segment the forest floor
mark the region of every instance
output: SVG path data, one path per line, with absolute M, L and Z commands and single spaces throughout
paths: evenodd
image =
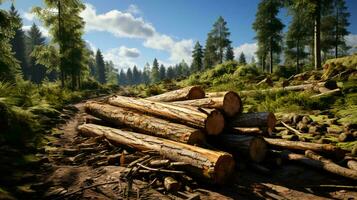
M 103 142 L 99 142 L 94 138 L 85 138 L 77 134 L 76 127 L 83 122 L 85 114 L 83 108 L 84 102 L 73 105 L 77 111 L 69 115 L 67 122 L 54 129 L 52 133 L 45 136 L 48 140 L 47 145 L 42 148 L 39 153 L 27 159 L 33 160 L 33 162 L 20 170 L 13 170 L 18 166 L 22 166 L 6 159 L 20 153 L 1 146 L 1 185 L 8 184 L 11 193 L 1 192 L 0 199 L 123 199 L 127 197 L 138 199 L 264 199 L 357 199 L 357 189 L 338 188 L 330 185 L 346 185 L 357 186 L 355 182 L 347 179 L 292 163 L 285 163 L 268 173 L 258 172 L 251 167 L 240 163 L 230 183 L 222 186 L 214 186 L 199 181 L 193 189 L 184 197 L 157 191 L 146 186 L 150 184 L 144 180 L 133 180 L 132 189 L 128 196 L 125 190 L 127 182 L 118 182 L 120 174 L 125 171 L 125 167 L 113 165 L 108 165 L 107 157 L 115 157 L 122 149 Z M 95 184 L 114 182 L 116 183 L 94 187 Z M 69 194 L 76 190 L 81 190 L 77 193 Z M 94 186 L 88 189 L 82 189 L 88 186 Z M 128 150 L 128 154 L 135 153 Z M 10 171 L 19 173 L 6 173 Z M 104 158 L 103 162 L 97 161 Z

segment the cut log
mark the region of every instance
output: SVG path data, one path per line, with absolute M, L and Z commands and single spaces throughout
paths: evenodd
M 158 95 L 153 96 L 146 98 L 147 100 L 163 102 L 168 102 L 177 101 L 188 100 L 204 98 L 205 97 L 205 93 L 203 89 L 199 86 L 190 86 L 184 88 L 168 92 Z
M 91 114 L 99 118 L 103 119 L 119 126 L 125 125 L 137 131 L 143 132 L 147 134 L 169 139 L 180 142 L 191 144 L 203 144 L 205 140 L 205 136 L 200 130 L 180 124 L 169 122 L 169 121 L 146 115 L 124 108 L 119 107 L 97 102 L 87 102 L 85 105 L 86 112 Z
M 179 101 L 175 102 L 171 102 L 176 105 L 186 105 L 205 108 L 214 108 L 222 110 L 226 115 L 226 116 L 230 117 L 234 116 L 242 111 L 243 107 L 241 99 L 237 93 L 230 91 L 223 96 L 221 97 L 206 98 L 193 100 Z
M 212 140 L 212 143 L 215 143 L 218 147 L 228 151 L 235 155 L 248 157 L 251 161 L 258 163 L 263 161 L 266 155 L 268 149 L 267 146 L 268 146 L 266 142 L 263 138 L 259 137 L 243 135 L 226 134 L 222 134 Z
M 267 127 L 268 131 L 272 131 L 274 129 L 276 122 L 276 118 L 274 114 L 270 112 L 257 112 L 255 113 L 242 113 L 238 115 L 230 120 L 228 125 L 232 128 L 235 127 Z
M 174 105 L 167 103 L 150 101 L 145 99 L 132 98 L 128 97 L 118 96 L 113 97 L 109 98 L 108 102 L 113 105 L 117 106 L 136 110 L 142 112 L 172 120 L 176 122 L 181 123 L 198 128 L 202 128 L 210 135 L 216 135 L 220 134 L 223 130 L 225 124 L 223 115 L 219 111 L 214 109 L 210 110 L 203 110 L 195 107 L 187 106 L 180 106 Z
M 192 166 L 191 172 L 201 177 L 204 177 L 213 182 L 218 184 L 223 183 L 231 176 L 234 169 L 234 160 L 231 154 L 226 153 L 226 152 L 210 150 L 190 145 L 156 137 L 132 132 L 124 131 L 117 129 L 91 124 L 85 124 L 78 127 L 78 129 L 83 135 L 92 136 L 103 136 L 114 143 L 128 146 L 140 150 L 151 150 L 159 152 L 164 157 L 175 161 L 184 162 Z
M 325 91 L 325 92 L 311 96 L 311 98 L 318 98 L 330 95 L 337 95 L 341 94 L 341 91 L 338 87 L 337 89 Z
M 337 154 L 341 152 L 342 151 L 341 149 L 330 144 L 320 144 L 307 142 L 293 141 L 289 141 L 282 139 L 276 139 L 268 138 L 264 138 L 266 142 L 270 145 L 277 147 L 284 148 L 282 149 L 299 150 L 313 150 L 313 151 L 326 153 Z
M 248 135 L 258 135 L 269 136 L 273 135 L 273 134 L 272 130 L 271 130 L 266 127 L 234 127 L 232 128 L 232 132 L 239 134 Z
M 357 171 L 357 161 L 353 160 L 349 160 L 347 163 L 347 165 L 350 169 L 355 170 Z
M 330 160 L 323 157 L 313 152 L 313 151 L 308 150 L 305 152 L 305 156 L 311 159 L 321 162 L 322 168 L 329 172 L 343 176 L 347 178 L 351 178 L 352 179 L 357 180 L 357 171 L 353 170 L 343 167 L 340 166 Z
M 178 181 L 171 177 L 165 177 L 164 180 L 164 186 L 167 191 L 174 192 L 178 191 L 180 187 L 180 183 Z
M 283 151 L 281 156 L 285 159 L 292 161 L 296 161 L 301 163 L 318 169 L 322 169 L 335 174 L 356 180 L 357 180 L 357 171 L 342 167 L 323 157 L 309 150 L 305 151 L 305 156 L 300 154 L 293 153 L 289 151 Z

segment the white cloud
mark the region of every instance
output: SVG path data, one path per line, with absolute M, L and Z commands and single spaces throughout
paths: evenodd
M 37 26 L 40 31 L 44 37 L 50 37 L 50 35 L 48 31 L 45 27 L 41 26 Z M 25 31 L 29 31 L 31 29 L 31 25 L 25 25 L 27 26 L 23 26 L 22 29 Z
M 33 21 L 36 16 L 32 13 L 30 12 L 24 12 L 23 15 L 23 17 L 29 21 Z
M 168 59 L 169 62 L 178 63 L 183 59 L 190 64 L 191 61 L 191 51 L 193 47 L 193 41 L 190 39 L 176 40 L 169 36 L 161 33 L 157 32 L 154 26 L 149 23 L 144 21 L 143 18 L 133 16 L 133 10 L 124 12 L 116 10 L 112 10 L 108 12 L 101 14 L 97 14 L 94 6 L 90 4 L 86 4 L 86 8 L 81 14 L 81 15 L 86 23 L 86 31 L 105 31 L 110 33 L 117 37 L 135 38 L 139 38 L 144 40 L 143 45 L 148 48 L 160 50 L 168 52 L 170 55 Z M 128 8 L 133 9 L 136 7 L 133 5 Z
M 352 48 L 349 51 L 349 53 L 353 53 L 357 52 L 357 34 L 351 34 L 346 36 L 345 37 L 345 38 L 347 46 L 349 46 Z
M 137 5 L 132 4 L 131 3 L 126 11 L 129 13 L 134 14 L 140 14 L 141 12 L 141 11 L 138 7 Z
M 234 51 L 235 59 L 238 59 L 241 53 L 243 52 L 246 58 L 247 62 L 251 62 L 250 61 L 253 56 L 255 57 L 255 53 L 257 50 L 257 43 L 245 43 L 239 46 L 234 48 Z
M 103 54 L 105 60 L 112 60 L 116 68 L 121 69 L 126 69 L 135 65 L 137 65 L 138 66 L 134 59 L 140 56 L 140 52 L 138 49 L 134 48 L 130 48 L 123 46 L 118 47 L 120 48 L 113 48 L 106 51 Z

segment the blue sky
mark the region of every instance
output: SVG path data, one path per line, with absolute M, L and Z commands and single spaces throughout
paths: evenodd
M 152 59 L 156 58 L 162 63 L 168 65 L 180 62 L 183 59 L 190 63 L 190 53 L 195 42 L 198 41 L 204 46 L 206 37 L 216 19 L 221 15 L 227 21 L 236 55 L 243 51 L 247 56 L 249 60 L 256 50 L 256 43 L 254 39 L 255 34 L 251 27 L 254 20 L 257 7 L 259 0 L 138 0 L 85 0 L 86 10 L 82 12 L 82 16 L 86 22 L 86 30 L 84 38 L 91 45 L 93 49 L 100 48 L 107 60 L 111 60 L 115 63 L 117 67 L 131 67 L 135 65 L 142 68 L 146 62 L 152 63 Z M 16 0 L 14 3 L 24 19 L 24 29 L 28 29 L 30 25 L 34 22 L 41 25 L 36 18 L 29 12 L 33 6 L 43 6 L 42 0 Z M 348 39 L 348 44 L 357 45 L 357 12 L 352 12 L 357 10 L 357 0 L 346 0 L 348 8 L 351 14 L 349 30 L 351 34 Z M 284 10 L 279 15 L 285 24 L 289 23 L 289 18 Z M 9 1 L 0 6 L 2 8 L 8 9 L 10 5 Z M 43 32 L 46 32 L 45 28 L 42 28 Z

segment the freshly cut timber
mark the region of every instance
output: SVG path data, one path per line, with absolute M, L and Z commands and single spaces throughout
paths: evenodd
M 134 98 L 121 96 L 116 96 L 109 98 L 108 102 L 113 105 L 130 109 L 134 109 L 141 112 L 172 120 L 176 122 L 185 124 L 193 126 L 197 128 L 203 128 L 210 135 L 216 135 L 220 134 L 223 130 L 225 124 L 223 115 L 219 111 L 214 109 L 208 110 L 207 109 L 203 110 L 202 109 L 190 106 L 182 106 L 174 105 L 169 103 L 161 102 L 150 101 L 150 100 Z
M 205 97 L 205 93 L 203 89 L 199 86 L 190 86 L 184 88 L 168 92 L 158 95 L 153 96 L 146 98 L 147 100 L 163 102 L 168 102 L 177 101 L 188 100 L 204 98 Z
M 119 144 L 131 147 L 141 151 L 148 150 L 156 151 L 163 156 L 174 161 L 184 162 L 192 166 L 188 168 L 193 173 L 201 177 L 205 177 L 215 183 L 222 184 L 231 176 L 234 169 L 234 160 L 231 154 L 226 153 L 226 152 L 210 150 L 199 147 L 173 141 L 156 137 L 112 128 L 91 124 L 85 124 L 78 127 L 78 129 L 82 135 L 89 136 L 103 136 L 115 144 Z
M 242 155 L 247 157 L 251 160 L 258 163 L 264 160 L 265 157 L 268 149 L 268 145 L 264 139 L 260 137 L 251 136 L 243 135 L 225 134 L 221 134 L 212 141 L 213 143 L 217 143 L 217 147 L 223 148 L 225 150 L 234 154 L 237 153 L 238 155 Z
M 85 105 L 86 112 L 92 115 L 110 122 L 113 124 L 121 126 L 121 125 L 125 125 L 135 130 L 159 137 L 165 138 L 180 142 L 191 144 L 203 144 L 205 140 L 205 136 L 200 130 L 180 124 L 170 122 L 166 120 L 157 118 L 152 116 L 145 115 L 128 109 L 97 102 L 87 102 Z
M 274 114 L 270 112 L 257 112 L 255 113 L 242 113 L 233 118 L 229 121 L 229 127 L 267 127 L 268 131 L 272 131 L 274 129 L 276 122 L 276 118 Z
M 307 142 L 295 141 L 288 141 L 283 139 L 279 139 L 265 138 L 265 141 L 270 145 L 287 149 L 296 150 L 312 150 L 318 152 L 331 153 L 335 154 L 340 152 L 342 150 L 330 144 L 320 144 Z
M 322 169 L 328 171 L 332 173 L 356 180 L 357 180 L 357 171 L 343 167 L 342 167 L 323 157 L 309 150 L 306 151 L 304 155 L 293 153 L 286 150 L 282 152 L 282 157 L 285 159 L 292 161 L 296 161 L 301 163 L 318 169 Z
M 272 135 L 272 130 L 268 130 L 268 128 L 266 127 L 237 127 L 233 127 L 231 131 L 235 133 L 247 135 Z
M 192 100 L 180 101 L 171 102 L 174 104 L 179 105 L 186 105 L 205 108 L 214 108 L 222 110 L 226 115 L 226 116 L 230 117 L 234 116 L 242 111 L 243 107 L 241 99 L 237 93 L 230 91 L 220 97 L 206 98 Z

